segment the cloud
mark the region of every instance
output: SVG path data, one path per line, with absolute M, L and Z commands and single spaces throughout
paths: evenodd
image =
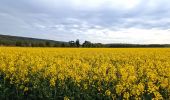
M 58 40 L 65 41 L 74 40 L 78 38 L 83 41 L 85 40 L 89 40 L 93 42 L 114 43 L 120 42 L 123 43 L 170 43 L 169 39 L 170 19 L 170 11 L 169 0 L 26 0 L 17 0 L 13 1 L 9 0 L 1 0 L 0 7 L 0 33 L 5 34 L 22 36 L 26 36 L 38 38 L 42 38 Z

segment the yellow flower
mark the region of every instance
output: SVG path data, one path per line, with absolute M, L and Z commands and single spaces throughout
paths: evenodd
M 64 100 L 71 100 L 66 96 L 65 95 Z
M 131 95 L 127 92 L 125 92 L 123 96 L 124 98 L 128 100 L 130 96 Z
M 110 90 L 106 90 L 105 93 L 105 95 L 110 96 L 111 94 Z
M 99 94 L 112 97 L 114 100 L 118 96 L 123 96 L 120 98 L 128 99 L 132 97 L 139 99 L 145 95 L 143 94 L 152 95 L 158 100 L 167 99 L 162 97 L 169 96 L 170 86 L 170 48 L 146 48 L 148 49 L 142 48 L 93 48 L 32 48 L 0 47 L 0 79 L 4 79 L 0 84 L 1 87 L 9 84 L 16 87 L 17 89 L 24 90 L 24 92 L 29 91 L 28 84 L 33 84 L 33 89 L 38 88 L 41 84 L 40 80 L 44 81 L 49 85 L 51 90 L 56 89 L 55 86 L 68 89 L 77 87 L 81 89 L 85 94 L 95 88 L 99 93 Z M 69 100 L 69 97 L 65 96 L 63 100 Z M 164 94 L 161 90 L 166 91 Z M 71 85 L 73 87 L 67 87 Z M 107 87 L 107 90 L 103 92 Z M 73 93 L 69 93 L 69 95 Z
M 53 87 L 54 87 L 56 83 L 55 84 L 55 79 L 53 78 L 51 79 L 50 80 L 50 86 Z
M 24 88 L 24 92 L 27 92 L 29 89 L 30 88 L 26 87 Z

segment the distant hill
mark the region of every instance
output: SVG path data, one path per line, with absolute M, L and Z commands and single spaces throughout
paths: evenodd
M 66 42 L 62 41 L 49 40 L 45 39 L 40 39 L 25 37 L 16 36 L 4 35 L 0 35 L 0 46 L 12 46 L 29 47 L 80 47 L 97 48 L 103 47 L 110 48 L 132 48 L 134 47 L 141 48 L 145 47 L 143 48 L 157 47 L 155 48 L 160 47 L 170 47 L 170 44 L 130 44 L 114 43 L 109 44 L 95 43 L 91 43 L 90 41 L 86 41 L 81 45 L 79 42 L 79 40 Z
M 68 44 L 68 42 L 58 41 L 44 39 L 40 39 L 25 37 L 16 36 L 4 35 L 0 35 L 0 45 L 9 46 L 23 46 L 38 47 L 47 47 L 54 46 L 58 47 L 66 45 L 65 46 L 69 45 Z

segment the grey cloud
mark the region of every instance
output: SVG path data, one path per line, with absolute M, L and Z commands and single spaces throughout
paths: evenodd
M 101 7 L 94 9 L 86 7 L 82 9 L 77 8 L 72 5 L 71 0 L 58 0 L 54 1 L 42 0 L 1 0 L 0 7 L 0 33 L 5 34 L 19 35 L 24 36 L 28 36 L 42 38 L 47 38 L 54 39 L 67 40 L 79 38 L 83 40 L 90 38 L 87 33 L 92 30 L 97 33 L 90 35 L 95 37 L 100 36 L 98 30 L 103 32 L 104 34 L 108 33 L 102 30 L 106 29 L 114 32 L 118 31 L 122 29 L 134 28 L 149 29 L 153 29 L 153 28 L 157 29 L 168 30 L 170 27 L 170 5 L 169 7 L 170 1 L 168 0 L 140 0 L 140 3 L 131 9 L 125 9 L 120 7 L 118 8 L 113 8 L 104 6 L 109 3 L 102 4 Z

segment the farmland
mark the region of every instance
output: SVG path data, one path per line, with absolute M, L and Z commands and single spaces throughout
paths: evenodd
M 104 100 L 120 99 L 118 100 L 127 99 L 134 99 L 138 100 L 145 99 L 156 99 L 154 100 L 163 99 L 170 99 L 170 49 L 166 48 L 100 48 L 31 48 L 9 47 L 0 47 L 0 98 L 3 99 L 53 99 L 78 100 L 82 99 L 84 100 L 99 99 Z

